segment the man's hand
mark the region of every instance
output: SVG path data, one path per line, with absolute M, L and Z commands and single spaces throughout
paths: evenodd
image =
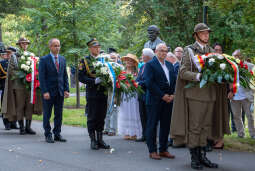
M 162 101 L 163 100 L 168 103 L 169 100 L 170 102 L 170 95 L 166 94 L 162 97 Z
M 69 92 L 68 91 L 64 91 L 64 98 L 68 98 L 69 96 Z
M 95 80 L 95 84 L 98 84 L 102 82 L 102 81 L 98 76 Z
M 43 94 L 43 97 L 45 100 L 49 100 L 50 98 L 50 94 L 48 92 Z
M 169 103 L 173 101 L 174 97 L 174 95 L 170 95 L 170 99 Z
M 231 90 L 228 94 L 228 99 L 233 99 L 234 95 L 234 94 Z

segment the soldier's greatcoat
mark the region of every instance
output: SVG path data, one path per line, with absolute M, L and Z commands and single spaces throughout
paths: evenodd
M 196 81 L 196 77 L 198 70 L 194 64 L 192 60 L 191 55 L 188 50 L 188 48 L 192 49 L 194 55 L 198 54 L 203 55 L 203 54 L 213 52 L 213 49 L 208 46 L 204 47 L 206 48 L 202 50 L 198 43 L 194 43 L 184 49 L 184 54 L 181 67 L 179 73 L 177 80 L 175 98 L 173 107 L 173 111 L 171 125 L 171 131 L 170 135 L 174 140 L 177 146 L 179 144 L 188 143 L 189 131 L 190 126 L 189 124 L 190 116 L 195 114 L 195 113 L 199 114 L 202 106 L 188 106 L 189 101 L 208 103 L 214 106 L 207 110 L 211 110 L 207 112 L 212 114 L 210 120 L 212 127 L 217 129 L 211 129 L 212 132 L 208 132 L 208 137 L 218 138 L 224 134 L 229 132 L 228 122 L 226 118 L 228 115 L 227 109 L 228 105 L 224 105 L 227 101 L 227 97 L 226 92 L 224 88 L 225 85 L 217 85 L 217 89 L 215 85 L 208 86 L 203 88 L 199 88 L 198 86 L 190 88 L 183 88 L 190 82 Z M 189 107 L 192 108 L 193 113 L 191 115 Z M 220 91 L 225 93 L 221 95 Z M 220 103 L 224 101 L 224 104 Z M 223 87 L 219 89 L 219 87 Z
M 9 121 L 14 121 L 17 116 L 16 106 L 17 106 L 15 98 L 14 89 L 19 89 L 23 91 L 28 91 L 25 87 L 25 86 L 18 82 L 20 81 L 16 79 L 14 81 L 13 78 L 13 74 L 17 69 L 17 63 L 19 59 L 16 55 L 12 55 L 9 62 L 7 73 L 7 77 L 5 83 L 5 87 L 3 100 L 2 107 L 2 111 L 1 111 Z M 33 114 L 36 114 L 41 115 L 42 113 L 42 102 L 41 98 L 40 93 L 37 93 L 36 102 L 33 106 Z

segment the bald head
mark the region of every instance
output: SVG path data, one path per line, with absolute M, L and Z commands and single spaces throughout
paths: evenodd
M 166 57 L 168 52 L 168 49 L 166 45 L 167 44 L 161 43 L 156 46 L 155 54 L 157 55 L 158 59 L 163 61 Z
M 181 47 L 176 47 L 174 51 L 174 55 L 176 56 L 179 61 L 181 61 L 181 60 L 183 56 L 183 48 Z

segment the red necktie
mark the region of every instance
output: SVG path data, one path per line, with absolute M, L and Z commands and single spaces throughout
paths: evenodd
M 58 73 L 59 71 L 59 67 L 58 58 L 59 57 L 55 56 L 55 63 L 57 71 Z

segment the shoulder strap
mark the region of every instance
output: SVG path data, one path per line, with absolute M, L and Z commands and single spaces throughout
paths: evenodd
M 87 72 L 89 76 L 94 77 L 95 79 L 96 75 L 91 73 L 88 63 L 87 59 L 85 57 L 84 59 L 84 64 Z

